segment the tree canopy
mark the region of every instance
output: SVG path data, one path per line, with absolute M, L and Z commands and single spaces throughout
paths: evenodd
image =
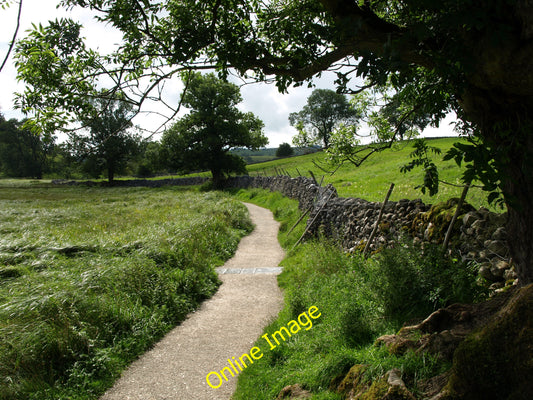
M 48 171 L 51 156 L 54 150 L 54 137 L 46 135 L 38 136 L 23 127 L 25 121 L 18 121 L 14 119 L 6 120 L 0 113 L 0 172 L 12 177 L 28 177 L 41 179 L 44 173 Z
M 136 152 L 140 140 L 128 130 L 132 127 L 131 116 L 134 108 L 128 103 L 122 100 L 109 100 L 102 98 L 89 100 L 91 108 L 87 107 L 90 112 L 84 115 L 80 115 L 80 121 L 87 130 L 87 134 L 71 134 L 69 140 L 70 146 L 77 158 L 85 163 L 87 171 L 95 177 L 99 176 L 102 170 L 107 170 L 108 182 L 113 182 L 116 173 L 123 169 L 125 161 Z
M 329 89 L 315 89 L 307 99 L 307 103 L 301 111 L 289 115 L 290 124 L 299 130 L 299 134 L 293 139 L 294 143 L 304 147 L 322 142 L 325 149 L 329 148 L 331 134 L 335 128 L 341 124 L 356 125 L 359 114 L 356 109 L 352 108 L 345 95 L 337 93 Z
M 293 155 L 294 154 L 294 150 L 290 145 L 289 143 L 281 143 L 275 153 L 276 157 L 288 157 Z
M 263 122 L 251 113 L 244 113 L 236 107 L 242 100 L 239 87 L 233 84 L 217 78 L 214 74 L 203 75 L 199 73 L 190 73 L 187 78 L 188 84 L 188 90 L 183 98 L 183 105 L 191 109 L 190 113 L 183 117 L 164 133 L 162 140 L 162 146 L 163 152 L 167 152 L 166 157 L 169 166 L 183 172 L 189 172 L 197 170 L 209 170 L 212 175 L 214 186 L 219 186 L 225 177 L 231 173 L 245 173 L 245 162 L 241 157 L 229 153 L 230 148 L 241 147 L 256 150 L 268 143 L 268 139 L 263 134 Z
M 184 70 L 215 68 L 222 77 L 233 71 L 242 76 L 257 80 L 274 80 L 281 91 L 287 91 L 292 83 L 299 84 L 328 69 L 337 72 L 338 91 L 354 94 L 365 88 L 387 88 L 390 104 L 397 104 L 383 118 L 389 117 L 393 128 L 387 144 L 381 141 L 368 147 L 368 151 L 378 151 L 400 137 L 401 126 L 422 122 L 437 125 L 448 112 L 455 111 L 460 119 L 459 129 L 472 140 L 470 145 L 459 146 L 449 155 L 459 162 L 468 162 L 464 180 L 479 179 L 488 191 L 502 191 L 509 213 L 508 230 L 512 237 L 511 247 L 520 282 L 533 282 L 533 171 L 531 167 L 533 156 L 532 115 L 533 95 L 533 3 L 528 0 L 490 0 L 482 2 L 467 0 L 276 0 L 267 2 L 255 0 L 176 0 L 158 1 L 62 0 L 64 6 L 81 6 L 94 10 L 100 20 L 122 31 L 124 39 L 119 49 L 111 56 L 101 56 L 85 47 L 79 33 L 79 25 L 69 21 L 56 22 L 36 30 L 18 45 L 17 58 L 20 79 L 27 81 L 28 88 L 19 98 L 20 107 L 35 114 L 35 127 L 43 129 L 57 125 L 78 108 L 88 93 L 95 94 L 99 76 L 103 77 L 115 87 L 106 94 L 111 95 L 118 89 L 131 88 L 128 100 L 140 106 L 149 96 L 157 96 L 159 85 Z M 354 77 L 366 79 L 361 88 Z

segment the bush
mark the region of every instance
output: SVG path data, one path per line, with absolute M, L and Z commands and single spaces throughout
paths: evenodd
M 416 318 L 423 318 L 435 310 L 456 302 L 471 303 L 479 300 L 485 296 L 486 292 L 484 288 L 476 284 L 477 269 L 476 265 L 469 265 L 452 258 L 444 257 L 439 246 L 426 244 L 423 250 L 418 246 L 406 243 L 395 248 L 383 250 L 370 265 L 370 284 L 384 308 L 385 316 L 400 323 Z
M 138 165 L 136 172 L 136 174 L 138 177 L 145 178 L 153 176 L 153 172 L 150 168 L 150 167 L 143 163 L 142 163 Z
M 294 151 L 290 144 L 286 143 L 282 143 L 278 148 L 276 151 L 276 157 L 285 157 L 292 156 L 294 153 Z

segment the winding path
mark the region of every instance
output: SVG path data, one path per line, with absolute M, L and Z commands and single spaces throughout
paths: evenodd
M 277 266 L 285 255 L 277 240 L 279 225 L 274 219 L 270 211 L 254 205 L 245 203 L 249 210 L 251 218 L 256 227 L 250 235 L 242 239 L 234 257 L 217 269 L 222 283 L 217 293 L 181 324 L 169 333 L 148 352 L 130 366 L 110 390 L 99 400 L 229 400 L 235 389 L 237 376 L 231 377 L 215 390 L 206 383 L 206 375 L 212 371 L 219 371 L 228 366 L 228 359 L 248 353 L 264 328 L 281 310 L 283 298 L 275 276 L 282 270 Z M 211 382 L 214 387 L 219 384 L 216 376 L 212 375 Z

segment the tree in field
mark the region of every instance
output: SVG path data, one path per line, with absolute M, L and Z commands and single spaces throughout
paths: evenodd
M 263 122 L 251 113 L 243 113 L 236 107 L 242 100 L 239 87 L 233 84 L 217 78 L 214 74 L 202 75 L 198 73 L 192 73 L 188 80 L 188 90 L 183 98 L 183 105 L 192 110 L 164 133 L 162 140 L 163 151 L 167 152 L 167 161 L 169 166 L 183 172 L 191 172 L 197 170 L 207 170 L 211 172 L 214 186 L 219 187 L 227 174 L 234 173 L 242 173 L 246 172 L 244 160 L 240 157 L 229 153 L 230 148 L 240 147 L 256 150 L 268 143 L 268 139 L 262 134 Z
M 43 173 L 47 171 L 54 151 L 54 137 L 49 135 L 37 136 L 28 130 L 23 128 L 23 123 L 13 119 L 6 121 L 0 113 L 0 171 L 8 176 L 15 177 L 29 177 L 38 179 L 42 179 Z
M 357 122 L 358 116 L 358 112 L 352 108 L 345 95 L 337 93 L 335 91 L 327 89 L 315 89 L 309 97 L 306 104 L 301 111 L 290 114 L 289 118 L 290 124 L 298 129 L 299 133 L 293 140 L 294 144 L 301 147 L 321 143 L 326 150 L 330 144 L 330 138 L 333 130 L 341 124 L 353 125 Z
M 66 21 L 37 29 L 18 45 L 17 58 L 20 79 L 26 81 L 28 89 L 19 97 L 19 107 L 33 114 L 34 128 L 55 124 L 79 105 L 88 92 L 94 92 L 99 77 L 110 77 L 118 88 L 133 87 L 144 75 L 149 77 L 140 93 L 128 95 L 139 105 L 164 82 L 184 70 L 213 67 L 224 77 L 231 70 L 250 79 L 267 80 L 274 78 L 280 91 L 287 91 L 292 83 L 299 84 L 328 69 L 337 73 L 338 91 L 354 94 L 365 89 L 386 90 L 391 107 L 381 118 L 391 126 L 387 141 L 377 140 L 360 154 L 363 160 L 371 153 L 382 150 L 399 138 L 402 127 L 423 121 L 436 126 L 450 110 L 458 115 L 462 132 L 470 139 L 470 144 L 457 146 L 448 156 L 467 164 L 464 180 L 479 179 L 490 193 L 502 193 L 508 212 L 508 229 L 512 254 L 521 285 L 533 282 L 533 119 L 533 5 L 529 0 L 493 0 L 481 2 L 458 0 L 310 0 L 292 1 L 218 0 L 196 1 L 190 0 L 155 2 L 144 1 L 62 0 L 64 5 L 92 8 L 101 20 L 122 31 L 125 39 L 113 56 L 101 57 L 85 47 L 73 22 Z M 364 79 L 364 83 L 356 83 L 355 76 Z M 357 153 L 351 156 L 357 163 Z
M 288 157 L 293 155 L 294 153 L 294 151 L 290 144 L 286 143 L 282 143 L 278 148 L 276 151 L 276 157 Z
M 132 106 L 123 100 L 108 100 L 101 98 L 90 102 L 93 107 L 88 114 L 79 117 L 88 134 L 70 133 L 69 144 L 72 151 L 83 164 L 84 171 L 97 178 L 103 170 L 107 171 L 108 182 L 112 183 L 116 173 L 121 172 L 129 158 L 137 152 L 140 138 L 128 131 L 132 126 L 131 118 L 133 110 Z

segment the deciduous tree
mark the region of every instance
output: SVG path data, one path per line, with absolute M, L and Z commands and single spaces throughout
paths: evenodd
M 23 127 L 24 121 L 18 121 L 14 119 L 6 121 L 0 113 L 0 171 L 8 176 L 15 177 L 29 177 L 39 179 L 43 178 L 43 173 L 47 171 L 50 163 L 50 158 L 54 151 L 54 137 L 49 135 L 38 136 Z
M 276 151 L 276 157 L 288 157 L 293 155 L 294 154 L 294 150 L 290 145 L 289 143 L 281 143 L 277 150 Z
M 293 141 L 300 146 L 307 146 L 322 143 L 325 149 L 329 148 L 331 134 L 335 128 L 342 124 L 353 125 L 357 122 L 358 114 L 357 110 L 351 107 L 345 95 L 337 93 L 329 89 L 315 89 L 309 97 L 306 104 L 301 111 L 289 114 L 289 120 L 292 126 L 296 127 L 300 131 Z
M 191 73 L 188 79 L 189 85 L 188 90 L 183 99 L 183 104 L 192 111 L 179 120 L 168 130 L 164 133 L 162 141 L 163 151 L 167 151 L 167 161 L 170 167 L 186 172 L 198 170 L 209 170 L 212 175 L 214 187 L 219 187 L 226 176 L 232 173 L 245 173 L 245 163 L 241 157 L 229 153 L 230 148 L 241 147 L 256 150 L 268 143 L 268 139 L 263 134 L 263 122 L 251 113 L 243 113 L 236 107 L 242 100 L 239 87 L 234 84 L 219 79 L 213 74 L 203 75 L 199 73 Z
M 128 103 L 122 100 L 109 100 L 102 98 L 89 101 L 93 108 L 84 108 L 89 112 L 79 117 L 88 134 L 72 133 L 69 140 L 73 151 L 81 161 L 85 162 L 89 169 L 88 172 L 97 177 L 103 169 L 107 171 L 108 182 L 112 183 L 116 173 L 122 170 L 127 160 L 136 153 L 140 140 L 138 136 L 130 132 L 133 107 Z

